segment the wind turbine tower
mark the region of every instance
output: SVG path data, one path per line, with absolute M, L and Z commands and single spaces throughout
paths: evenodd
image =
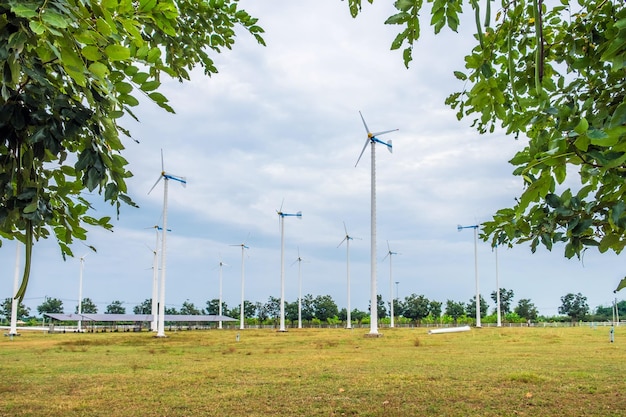
M 286 332 L 285 323 L 285 309 L 284 300 L 285 296 L 284 294 L 285 290 L 284 267 L 284 217 L 296 217 L 301 220 L 302 215 L 301 210 L 294 214 L 284 213 L 281 205 L 281 209 L 277 211 L 278 217 L 279 215 L 281 234 L 281 290 L 280 313 L 280 325 L 279 332 Z
M 162 236 L 161 263 L 161 273 L 160 286 L 159 303 L 157 329 L 157 333 L 156 337 L 166 337 L 164 331 L 165 299 L 166 266 L 166 255 L 167 225 L 168 181 L 173 180 L 179 182 L 185 187 L 187 183 L 185 177 L 177 176 L 167 173 L 164 169 L 163 153 L 161 149 L 161 155 L 162 169 L 161 174 L 148 193 L 149 194 L 162 179 L 164 183 L 163 216 Z
M 223 328 L 222 322 L 221 318 L 223 314 L 222 307 L 222 293 L 223 295 L 222 288 L 222 270 L 223 266 L 229 266 L 220 260 L 219 265 L 219 301 L 218 314 L 220 318 L 220 319 L 218 323 L 218 328 L 221 329 Z
M 363 148 L 355 165 L 356 168 L 368 144 L 371 144 L 371 251 L 370 255 L 371 265 L 371 280 L 370 285 L 371 289 L 370 302 L 370 330 L 369 335 L 375 337 L 379 336 L 378 329 L 377 300 L 376 250 L 376 172 L 375 145 L 378 143 L 386 146 L 390 153 L 392 151 L 392 141 L 385 142 L 377 138 L 377 136 L 396 131 L 397 129 L 371 133 L 360 111 L 359 113 L 368 136 L 367 137 Z
M 394 306 L 393 287 L 392 264 L 392 256 L 399 253 L 391 251 L 390 246 L 387 240 L 388 251 L 383 260 L 389 257 L 389 262 L 390 270 L 389 274 L 390 302 L 390 327 L 394 329 Z
M 299 285 L 298 308 L 298 328 L 301 329 L 302 327 L 302 289 L 301 268 L 301 264 L 303 260 L 301 256 L 300 257 L 299 247 L 298 250 L 298 257 L 294 262 L 298 262 L 298 279 Z
M 240 316 L 240 330 L 244 330 L 244 302 L 245 304 L 244 297 L 244 282 L 245 284 L 244 277 L 245 277 L 244 270 L 244 255 L 245 249 L 249 249 L 245 242 L 240 244 L 230 246 L 241 246 L 241 293 Z M 220 302 L 220 309 L 221 307 L 221 300 Z
M 347 265 L 346 269 L 347 275 L 347 322 L 346 329 L 352 329 L 351 322 L 351 293 L 350 270 L 350 240 L 353 240 L 354 238 L 348 234 L 347 228 L 345 222 L 344 223 L 345 236 L 344 238 L 337 247 L 340 247 L 345 240 L 346 244 L 346 255 Z
M 78 332 L 82 332 L 82 298 L 83 282 L 83 278 L 84 260 L 86 256 L 87 255 L 83 255 L 80 259 L 80 266 L 79 285 L 79 289 L 78 310 L 78 314 L 79 318 L 77 326 L 77 330 Z

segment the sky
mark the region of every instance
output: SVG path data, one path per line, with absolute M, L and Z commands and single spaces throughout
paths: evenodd
M 458 121 L 454 111 L 444 104 L 445 97 L 465 87 L 452 73 L 463 68 L 463 58 L 473 45 L 471 23 L 457 34 L 446 31 L 434 36 L 423 11 L 422 38 L 413 51 L 414 60 L 407 71 L 400 52 L 389 50 L 398 28 L 382 24 L 394 12 L 390 2 L 365 3 L 362 15 L 352 20 L 347 3 L 334 0 L 276 0 L 269 2 L 242 0 L 242 7 L 260 20 L 267 46 L 263 47 L 240 28 L 233 50 L 213 55 L 219 73 L 209 78 L 194 70 L 191 83 L 166 82 L 162 90 L 177 113 L 173 115 L 144 100 L 135 111 L 141 122 L 126 118 L 122 123 L 139 143 L 127 139 L 124 154 L 134 175 L 128 182 L 129 192 L 140 208 L 123 207 L 113 232 L 90 228 L 88 243 L 98 248 L 95 254 L 80 243 L 73 246 L 76 257 L 63 261 L 57 243 L 51 240 L 36 243 L 30 282 L 24 302 L 34 313 L 46 296 L 62 299 L 66 313 L 73 312 L 79 296 L 80 256 L 86 255 L 82 272 L 82 295 L 94 301 L 101 313 L 114 300 L 122 301 L 128 312 L 152 295 L 152 264 L 156 238 L 154 226 L 162 223 L 163 183 L 147 194 L 161 173 L 161 149 L 166 172 L 187 177 L 186 188 L 174 181 L 169 182 L 166 287 L 166 306 L 179 309 L 186 300 L 203 309 L 208 300 L 219 298 L 220 260 L 226 264 L 221 270 L 223 299 L 231 309 L 241 303 L 242 243 L 249 247 L 243 255 L 245 300 L 264 302 L 281 294 L 281 236 L 277 209 L 289 213 L 302 212 L 302 219 L 284 218 L 284 276 L 286 301 L 297 301 L 301 281 L 302 294 L 331 295 L 341 309 L 347 305 L 347 258 L 344 225 L 355 239 L 350 242 L 350 307 L 367 311 L 370 297 L 370 147 L 355 168 L 355 164 L 367 138 L 359 110 L 372 132 L 398 129 L 379 138 L 393 141 L 393 154 L 377 146 L 377 290 L 386 299 L 416 294 L 445 303 L 447 299 L 468 303 L 476 293 L 473 230 L 456 228 L 487 222 L 498 209 L 511 206 L 523 188 L 508 162 L 525 144 L 501 133 L 479 135 L 468 120 Z M 617 255 L 589 250 L 582 260 L 564 258 L 562 246 L 532 254 L 528 245 L 499 249 L 497 256 L 488 243 L 477 240 L 477 259 L 481 294 L 494 310 L 490 294 L 498 286 L 514 291 L 513 307 L 522 298 L 530 299 L 543 315 L 557 315 L 562 295 L 581 292 L 591 308 L 610 305 L 624 271 Z M 5 241 L 0 249 L 0 298 L 10 298 L 13 289 L 16 243 Z M 98 209 L 96 216 L 116 215 L 95 193 L 87 196 Z M 388 250 L 396 252 L 389 264 Z

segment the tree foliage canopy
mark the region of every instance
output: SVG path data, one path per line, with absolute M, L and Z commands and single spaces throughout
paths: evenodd
M 134 117 L 132 107 L 139 105 L 139 96 L 145 96 L 167 111 L 173 112 L 166 98 L 158 90 L 165 75 L 182 81 L 189 79 L 189 71 L 199 64 L 207 75 L 217 72 L 209 53 L 217 53 L 234 45 L 234 25 L 242 25 L 262 44 L 262 29 L 256 25 L 257 20 L 238 8 L 238 0 L 44 0 L 7 0 L 0 5 L 0 174 L 0 238 L 18 239 L 26 244 L 26 264 L 22 284 L 16 296 L 22 300 L 27 285 L 34 241 L 53 235 L 59 243 L 63 256 L 72 255 L 71 244 L 75 239 L 86 240 L 86 226 L 112 227 L 109 217 L 95 218 L 91 216 L 91 203 L 83 194 L 83 190 L 100 194 L 119 211 L 121 203 L 135 205 L 128 195 L 125 180 L 132 175 L 127 169 L 127 161 L 119 154 L 124 148 L 120 135 L 131 135 L 117 121 L 126 114 Z
M 431 0 L 430 21 L 436 34 L 446 26 L 456 32 L 465 4 L 474 12 L 476 46 L 465 55 L 465 69 L 454 73 L 464 84 L 463 90 L 450 95 L 446 102 L 457 111 L 458 118 L 472 118 L 474 127 L 481 133 L 493 132 L 498 128 L 517 138 L 524 138 L 528 144 L 509 161 L 515 167 L 513 174 L 523 179 L 524 188 L 513 207 L 497 210 L 492 220 L 483 224 L 483 238 L 495 244 L 513 244 L 529 242 L 533 253 L 540 243 L 551 250 L 554 243 L 564 243 L 566 257 L 580 256 L 587 247 L 596 247 L 602 252 L 610 250 L 620 253 L 626 244 L 626 91 L 626 5 L 623 1 L 607 0 L 550 1 L 534 0 L 503 0 L 498 4 L 488 0 Z M 394 4 L 398 12 L 385 21 L 401 28 L 391 46 L 392 50 L 404 47 L 403 58 L 407 67 L 413 58 L 412 49 L 420 34 L 420 11 L 424 5 L 423 0 L 397 0 Z M 361 9 L 361 0 L 349 0 L 350 10 L 355 17 Z

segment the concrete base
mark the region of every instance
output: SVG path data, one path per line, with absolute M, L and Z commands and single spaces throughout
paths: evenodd
M 381 333 L 368 333 L 364 335 L 364 337 L 369 338 L 379 338 L 383 336 L 383 334 Z

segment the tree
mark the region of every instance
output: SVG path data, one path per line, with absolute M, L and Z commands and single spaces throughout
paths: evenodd
M 410 294 L 412 295 L 405 297 L 404 306 L 405 304 L 404 317 L 408 318 L 413 320 L 418 323 L 424 318 L 428 316 L 430 312 L 430 308 L 431 302 L 423 295 Z
M 500 299 L 500 309 L 502 314 L 508 314 L 511 310 L 511 304 L 514 297 L 514 293 L 513 290 L 509 290 L 502 288 L 499 289 Z M 496 291 L 492 291 L 491 298 L 497 306 L 497 297 L 498 293 Z
M 4 300 L 0 305 L 0 316 L 6 317 L 4 318 L 10 321 L 12 310 L 12 301 L 13 299 L 9 297 Z M 30 314 L 30 308 L 26 307 L 22 302 L 18 302 L 17 313 L 17 319 L 21 320 L 28 317 Z
M 368 317 L 369 313 L 367 312 L 362 311 L 355 308 L 355 309 L 352 310 L 351 315 L 351 319 L 355 321 L 360 324 L 364 318 Z
M 219 313 L 219 299 L 213 299 L 206 302 L 206 310 L 207 314 L 212 315 L 218 315 Z M 227 304 L 223 301 L 222 302 L 222 313 L 223 315 L 227 314 L 228 310 Z
M 134 314 L 152 314 L 152 300 L 150 297 L 140 304 L 135 306 L 133 309 Z
M 37 310 L 39 314 L 49 313 L 50 314 L 56 313 L 57 314 L 63 314 L 63 302 L 60 300 L 55 298 L 45 297 L 44 301 L 38 307 L 37 305 Z
M 126 309 L 121 301 L 116 300 L 112 302 L 110 303 L 112 304 L 107 305 L 105 312 L 105 314 L 126 314 Z
M 540 244 L 551 250 L 554 243 L 565 243 L 565 257 L 580 256 L 586 248 L 597 247 L 601 253 L 610 250 L 620 253 L 626 244 L 626 188 L 622 186 L 626 160 L 626 107 L 624 86 L 626 62 L 626 2 L 593 0 L 549 2 L 526 0 L 504 2 L 492 22 L 491 15 L 491 0 L 470 0 L 470 5 L 475 15 L 477 44 L 465 55 L 466 72 L 455 71 L 455 75 L 464 85 L 463 90 L 449 96 L 445 102 L 457 111 L 457 118 L 471 117 L 475 128 L 482 134 L 494 131 L 498 126 L 507 134 L 527 140 L 527 145 L 509 161 L 516 168 L 512 173 L 522 179 L 524 188 L 513 207 L 498 210 L 492 220 L 483 224 L 481 237 L 495 244 L 511 245 L 529 242 L 533 253 Z M 424 2 L 407 0 L 393 3 L 398 12 L 387 19 L 386 24 L 399 25 L 400 31 L 390 47 L 397 50 L 404 46 L 403 59 L 407 68 L 412 58 L 412 49 L 420 34 L 419 15 Z M 430 22 L 437 34 L 445 25 L 454 31 L 458 29 L 463 0 L 432 0 Z M 349 0 L 350 13 L 355 17 L 361 9 L 361 0 Z M 568 175 L 577 175 L 577 181 L 565 181 Z
M 393 300 L 394 310 L 393 308 L 394 314 L 397 318 L 398 317 L 404 316 L 405 308 L 404 302 L 398 298 L 394 298 Z
M 285 302 L 285 319 L 293 323 L 297 323 L 298 319 L 298 303 L 299 302 L 296 301 L 292 302 Z
M 311 294 L 306 294 L 302 300 L 302 317 L 303 321 L 311 321 L 315 315 L 315 310 L 314 299 Z
M 559 314 L 563 314 L 569 316 L 572 322 L 578 321 L 583 319 L 589 312 L 589 308 L 587 304 L 587 298 L 580 293 L 575 294 L 569 293 L 566 295 L 561 297 L 561 301 L 562 305 L 558 309 Z
M 263 45 L 262 29 L 256 25 L 257 20 L 238 8 L 237 0 L 203 1 L 172 0 L 144 1 L 49 0 L 44 2 L 10 0 L 0 4 L 0 63 L 1 86 L 0 110 L 0 238 L 18 239 L 27 245 L 23 279 L 16 296 L 22 301 L 28 282 L 34 241 L 54 235 L 64 256 L 73 254 L 69 246 L 75 239 L 86 240 L 86 226 L 112 227 L 109 217 L 94 218 L 91 204 L 83 191 L 97 192 L 119 212 L 121 203 L 134 204 L 128 195 L 125 179 L 131 176 L 121 152 L 124 147 L 119 134 L 131 134 L 116 122 L 125 114 L 135 117 L 131 109 L 140 103 L 136 96 L 144 95 L 164 109 L 173 112 L 166 99 L 158 90 L 163 76 L 168 75 L 181 81 L 189 79 L 189 71 L 199 64 L 207 75 L 218 72 L 208 52 L 218 53 L 234 44 L 234 25 L 241 25 Z
M 200 309 L 196 308 L 194 304 L 188 300 L 187 300 L 185 301 L 184 301 L 179 312 L 179 314 L 184 315 L 200 315 L 201 313 Z
M 458 318 L 465 314 L 465 306 L 460 302 L 455 302 L 451 300 L 446 300 L 446 306 L 444 314 L 452 318 L 456 325 Z
M 517 306 L 514 311 L 518 316 L 523 318 L 527 320 L 536 320 L 538 316 L 538 310 L 535 306 L 530 299 L 520 299 Z
M 466 307 L 466 314 L 471 317 L 476 317 L 476 296 L 473 296 L 471 300 L 468 303 Z M 484 299 L 481 294 L 479 299 L 480 307 L 480 317 L 486 317 L 488 310 L 488 304 Z
M 330 318 L 336 317 L 339 313 L 338 308 L 336 304 L 330 295 L 325 295 L 323 296 L 318 296 L 314 299 L 315 317 L 316 318 L 322 321 L 326 321 Z
M 97 312 L 97 307 L 93 301 L 89 298 L 83 298 L 82 302 L 81 303 L 81 313 L 84 314 L 96 314 Z M 75 313 L 78 313 L 79 306 L 77 305 L 75 308 Z
M 270 296 L 264 306 L 265 313 L 268 318 L 273 318 L 276 322 L 280 317 L 280 299 L 272 296 Z
M 442 311 L 442 303 L 431 299 L 429 308 L 430 314 L 433 318 L 437 318 L 441 317 Z

